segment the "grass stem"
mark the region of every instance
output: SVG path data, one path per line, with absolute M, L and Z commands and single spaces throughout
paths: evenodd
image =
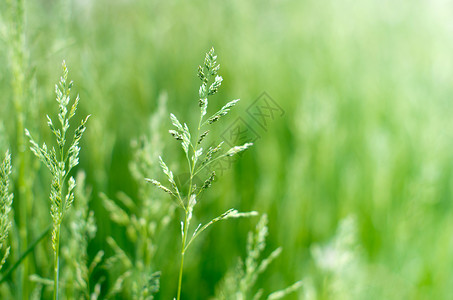
M 182 277 L 183 273 L 184 259 L 186 247 L 187 238 L 188 234 L 189 223 L 190 221 L 188 217 L 189 213 L 186 209 L 185 214 L 184 226 L 182 236 L 182 243 L 181 254 L 180 269 L 179 274 L 178 285 L 177 300 L 180 300 L 181 291 L 182 287 Z
M 54 228 L 55 232 L 55 245 L 54 264 L 54 291 L 53 298 L 54 300 L 58 300 L 58 291 L 59 271 L 59 246 L 60 228 L 60 224 L 59 224 Z

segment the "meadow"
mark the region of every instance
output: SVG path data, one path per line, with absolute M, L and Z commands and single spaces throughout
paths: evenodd
M 10 250 L 0 270 L 0 299 L 141 299 L 176 299 L 195 299 L 450 299 L 453 283 L 453 107 L 451 103 L 453 92 L 453 3 L 447 0 L 419 1 L 282 0 L 221 1 L 69 0 L 6 0 L 0 3 L 0 256 Z M 205 154 L 223 141 L 221 154 L 235 148 L 236 156 L 227 155 L 196 174 Z M 203 121 L 237 98 L 225 114 L 208 125 L 210 131 L 198 144 Z M 207 224 L 214 219 L 216 223 L 205 230 L 192 242 L 191 237 L 198 224 Z M 60 121 L 71 126 L 63 139 Z M 215 47 L 216 64 L 208 57 L 211 47 Z M 184 123 L 191 129 L 190 145 Z M 219 62 L 221 68 L 206 77 Z M 78 94 L 78 108 L 71 110 Z M 54 123 L 49 130 L 47 114 Z M 200 146 L 204 152 L 197 161 Z M 53 157 L 52 146 L 59 150 Z M 13 193 L 11 212 L 8 204 Z

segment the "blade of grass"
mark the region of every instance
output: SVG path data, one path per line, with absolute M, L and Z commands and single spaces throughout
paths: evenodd
M 9 276 L 22 262 L 30 253 L 34 251 L 34 248 L 38 245 L 40 241 L 44 239 L 45 236 L 49 233 L 52 226 L 48 226 L 43 232 L 29 247 L 19 258 L 5 273 L 3 277 L 0 280 L 0 284 L 2 284 Z

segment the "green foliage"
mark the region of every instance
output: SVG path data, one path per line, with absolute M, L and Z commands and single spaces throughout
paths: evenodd
M 154 133 L 148 125 L 149 117 L 158 110 L 158 99 L 163 90 L 169 93 L 168 110 L 176 115 L 182 126 L 187 122 L 193 143 L 204 149 L 196 164 L 201 165 L 221 141 L 211 144 L 215 137 L 230 134 L 225 129 L 240 119 L 258 134 L 253 153 L 247 153 L 222 172 L 216 166 L 230 158 L 213 161 L 195 177 L 198 190 L 212 175 L 214 182 L 196 198 L 190 235 L 200 222 L 204 224 L 232 206 L 240 211 L 256 210 L 269 215 L 269 234 L 265 243 L 270 251 L 280 246 L 285 250 L 256 281 L 250 295 L 263 288 L 263 297 L 302 278 L 304 287 L 284 299 L 449 299 L 453 282 L 452 156 L 453 65 L 449 63 L 452 45 L 450 4 L 444 1 L 392 2 L 335 0 L 186 2 L 180 1 L 94 1 L 0 0 L 0 60 L 0 120 L 3 125 L 1 155 L 9 148 L 13 167 L 9 187 L 14 196 L 8 245 L 12 251 L 1 271 L 0 299 L 51 299 L 53 263 L 50 234 L 43 236 L 51 224 L 48 202 L 50 174 L 28 150 L 24 127 L 48 146 L 53 137 L 40 116 L 53 113 L 52 86 L 60 71 L 57 67 L 65 57 L 72 64 L 71 73 L 81 97 L 78 112 L 92 114 L 77 169 L 86 172 L 86 185 L 92 190 L 88 211 L 94 211 L 97 228 L 96 235 L 87 241 L 87 267 L 101 250 L 105 251 L 105 261 L 116 253 L 107 241 L 110 236 L 130 260 L 136 273 L 147 248 L 152 267 L 147 274 L 161 270 L 160 289 L 154 299 L 173 299 L 179 269 L 175 262 L 179 245 L 179 201 L 142 180 L 146 177 L 158 179 L 166 188 L 173 188 L 159 167 L 159 154 L 173 175 L 182 199 L 187 202 L 188 173 L 180 162 L 186 154 L 171 143 L 162 128 L 167 128 L 168 112 Z M 215 231 L 192 243 L 185 263 L 183 300 L 210 299 L 215 293 L 215 287 L 239 255 L 246 259 L 244 239 L 252 220 L 216 225 Z M 222 83 L 209 91 L 217 75 L 212 75 L 204 90 L 209 103 L 203 123 L 224 106 L 222 99 L 242 98 L 235 108 L 212 124 L 206 124 L 197 136 L 198 111 L 192 110 L 200 98 L 196 61 L 202 51 L 213 43 L 220 55 Z M 341 245 L 352 267 L 325 268 L 313 249 L 319 244 L 321 257 L 332 252 L 341 222 L 347 215 L 356 215 L 354 242 Z M 117 264 L 117 268 L 97 268 L 89 279 L 90 293 L 102 281 L 99 298 L 104 299 L 127 268 Z M 113 222 L 98 193 L 103 193 L 127 214 L 132 223 L 140 219 L 138 227 Z M 71 239 L 72 215 L 76 210 L 79 195 L 61 224 L 63 249 Z M 65 255 L 61 262 L 61 298 L 71 294 L 66 275 L 72 269 Z M 263 91 L 285 111 L 281 118 L 256 99 Z M 113 298 L 132 299 L 133 280 L 146 276 L 131 276 Z M 213 157 L 243 143 L 226 140 Z M 146 145 L 141 137 L 159 140 Z M 202 63 L 204 77 L 210 73 Z

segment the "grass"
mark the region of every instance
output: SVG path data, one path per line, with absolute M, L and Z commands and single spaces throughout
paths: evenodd
M 55 127 L 51 118 L 47 116 L 47 123 L 51 131 L 56 136 L 57 149 L 54 147 L 48 148 L 44 142 L 41 147 L 34 141 L 27 129 L 25 129 L 25 134 L 30 140 L 31 146 L 31 150 L 47 167 L 52 175 L 52 180 L 50 196 L 51 207 L 50 212 L 52 219 L 52 246 L 54 253 L 54 282 L 53 299 L 55 300 L 59 299 L 60 248 L 60 235 L 62 222 L 65 215 L 72 205 L 74 199 L 74 195 L 73 191 L 76 185 L 75 179 L 72 176 L 68 178 L 70 172 L 79 162 L 79 157 L 80 149 L 79 144 L 83 134 L 86 129 L 85 125 L 88 120 L 89 116 L 82 120 L 81 123 L 74 132 L 74 136 L 69 147 L 66 145 L 67 133 L 70 126 L 70 121 L 75 115 L 79 100 L 78 95 L 68 111 L 68 106 L 71 101 L 70 94 L 73 82 L 68 80 L 68 70 L 64 61 L 63 64 L 63 74 L 58 85 L 56 87 L 57 102 L 59 106 L 59 111 L 58 118 L 60 128 Z
M 261 258 L 262 254 L 266 247 L 266 238 L 268 234 L 268 219 L 266 214 L 263 214 L 256 226 L 255 232 L 249 232 L 247 243 L 247 256 L 245 260 L 240 260 L 236 268 L 232 268 L 227 273 L 216 293 L 216 299 L 262 299 L 263 289 L 259 289 L 253 294 L 254 287 L 259 277 L 268 267 L 282 252 L 282 248 L 278 248 L 273 251 L 265 258 Z M 281 299 L 302 287 L 303 281 L 299 281 L 282 290 L 276 291 L 268 295 L 265 299 L 272 300 Z
M 234 146 L 224 153 L 220 153 L 224 141 L 222 141 L 216 146 L 211 146 L 204 153 L 201 145 L 206 144 L 206 140 L 210 130 L 205 128 L 223 118 L 239 100 L 230 101 L 210 117 L 205 119 L 208 107 L 208 97 L 217 93 L 223 79 L 218 73 L 220 66 L 217 62 L 217 57 L 212 47 L 206 55 L 203 66 L 198 66 L 198 76 L 202 82 L 199 91 L 199 98 L 200 116 L 195 136 L 192 138 L 187 124 L 182 125 L 175 115 L 170 114 L 171 121 L 176 130 L 169 130 L 170 134 L 178 141 L 181 141 L 181 145 L 187 159 L 189 175 L 187 180 L 188 186 L 187 197 L 181 196 L 180 190 L 183 186 L 178 187 L 173 174 L 169 169 L 160 156 L 159 163 L 169 182 L 171 187 L 166 187 L 156 180 L 152 179 L 146 179 L 165 192 L 171 195 L 176 205 L 180 207 L 184 212 L 184 219 L 181 223 L 181 236 L 182 236 L 180 265 L 176 300 L 180 300 L 181 296 L 182 282 L 185 254 L 192 242 L 205 230 L 213 224 L 219 221 L 231 218 L 249 217 L 257 214 L 256 212 L 240 213 L 234 209 L 230 209 L 219 216 L 213 219 L 204 225 L 200 223 L 192 233 L 189 232 L 191 223 L 193 216 L 194 209 L 202 193 L 212 185 L 216 175 L 215 171 L 210 172 L 210 175 L 205 180 L 201 186 L 197 186 L 194 181 L 195 177 L 214 162 L 226 157 L 231 157 L 245 150 L 253 144 L 248 142 L 241 146 Z
M 1 252 L 0 271 L 7 260 L 10 252 L 10 246 L 8 246 L 8 238 L 9 230 L 11 226 L 10 213 L 13 199 L 13 195 L 9 191 L 9 178 L 12 169 L 11 164 L 11 157 L 8 150 L 0 167 L 0 248 Z
M 268 237 L 259 261 L 281 247 L 281 253 L 258 278 L 247 294 L 252 298 L 261 288 L 263 298 L 302 279 L 303 287 L 284 299 L 405 299 L 448 299 L 452 287 L 451 257 L 452 133 L 450 96 L 453 69 L 448 63 L 453 41 L 450 30 L 452 16 L 447 4 L 437 1 L 410 3 L 386 3 L 338 1 L 203 2 L 105 1 L 8 1 L 0 2 L 0 48 L 7 50 L 0 53 L 0 129 L 0 158 L 10 149 L 12 169 L 9 192 L 14 194 L 7 243 L 10 253 L 1 270 L 0 299 L 52 299 L 54 292 L 54 253 L 50 234 L 40 237 L 53 223 L 50 198 L 52 175 L 27 149 L 26 127 L 38 141 L 54 141 L 42 117 L 55 111 L 53 85 L 60 74 L 59 65 L 66 58 L 81 98 L 78 110 L 81 116 L 92 114 L 81 144 L 80 163 L 69 175 L 77 179 L 77 174 L 85 173 L 85 186 L 60 225 L 60 298 L 95 297 L 117 299 L 174 299 L 178 289 L 182 240 L 179 220 L 185 221 L 186 211 L 174 206 L 171 197 L 143 179 L 154 178 L 171 188 L 159 165 L 159 154 L 172 172 L 187 209 L 189 185 L 181 186 L 191 175 L 186 156 L 166 131 L 172 127 L 169 111 L 188 127 L 195 144 L 200 114 L 196 109 L 200 81 L 195 75 L 200 55 L 213 44 L 222 64 L 223 81 L 218 93 L 209 97 L 209 112 L 215 113 L 225 104 L 224 99 L 242 99 L 228 114 L 213 125 L 201 148 L 208 150 L 213 137 L 229 137 L 225 132 L 239 117 L 259 135 L 252 146 L 222 173 L 216 169 L 215 186 L 204 191 L 190 222 L 187 243 L 198 222 L 204 224 L 232 206 L 240 211 L 258 211 L 268 216 Z M 185 253 L 181 283 L 181 299 L 209 299 L 217 295 L 229 270 L 236 268 L 238 256 L 247 261 L 247 232 L 256 226 L 257 218 L 218 224 L 198 237 Z M 268 120 L 267 126 L 261 128 L 247 109 L 264 90 L 286 112 Z M 325 264 L 335 253 L 347 256 L 352 268 Z M 194 178 L 199 187 L 211 174 L 202 172 Z M 345 231 L 355 238 L 341 243 Z M 250 141 L 235 141 L 225 149 Z

